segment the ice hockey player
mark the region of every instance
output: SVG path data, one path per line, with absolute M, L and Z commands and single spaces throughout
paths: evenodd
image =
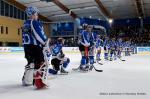
M 39 10 L 35 7 L 27 7 L 26 11 L 25 11 L 28 17 L 28 18 L 24 23 L 23 27 L 22 28 L 23 35 L 22 36 L 23 40 L 23 44 L 25 51 L 25 57 L 28 61 L 27 67 L 26 65 L 25 67 L 25 71 L 22 80 L 22 84 L 25 86 L 31 85 L 33 84 L 36 89 L 46 88 L 45 87 L 47 86 L 45 82 L 46 74 L 45 70 L 47 66 L 46 67 L 43 53 L 43 48 L 48 51 L 50 50 L 48 49 L 50 48 L 46 47 L 47 38 L 44 32 L 42 24 L 38 20 L 38 16 Z
M 126 41 L 125 43 L 124 41 L 125 52 L 125 56 L 130 56 L 130 48 L 131 50 L 130 45 L 130 41 Z
M 88 52 L 89 52 L 88 54 L 89 56 L 88 57 L 89 63 L 88 61 L 89 65 L 89 70 L 92 70 L 93 68 L 94 63 L 94 59 L 95 53 L 94 54 L 96 44 L 97 36 L 98 35 L 94 32 L 93 31 L 93 27 L 92 26 L 88 26 L 89 30 L 90 38 L 90 44 Z
M 58 38 L 58 39 L 55 43 L 55 45 L 54 43 L 51 50 L 52 56 L 51 63 L 53 68 L 50 68 L 49 71 L 50 74 L 58 74 L 59 70 L 61 74 L 68 74 L 68 71 L 65 70 L 70 62 L 70 59 L 64 56 L 66 55 L 64 54 L 62 48 L 64 43 L 64 39 L 62 38 Z
M 100 35 L 97 37 L 96 44 L 96 60 L 99 61 L 101 60 L 101 52 L 103 45 L 103 41 Z
M 116 45 L 115 38 L 113 38 L 109 40 L 109 49 L 110 61 L 114 60 L 112 59 L 116 60 L 116 52 L 117 46 Z
M 90 29 L 88 24 L 84 24 L 83 28 L 85 29 L 81 32 L 79 40 L 79 49 L 81 53 L 82 56 L 79 68 L 78 67 L 79 70 L 85 72 L 86 70 L 87 72 L 89 68 L 88 63 L 89 57 L 88 59 L 89 54 L 88 56 L 89 52 L 90 40 L 90 32 L 89 34 Z
M 82 40 L 82 34 L 85 32 L 88 25 L 89 24 L 85 24 L 85 22 L 82 26 L 83 31 L 82 29 L 81 32 L 79 34 L 78 41 L 78 45 L 81 56 L 82 56 L 85 50 L 83 45 L 81 44 Z M 81 63 L 80 65 L 82 65 Z M 79 69 L 78 67 L 77 69 Z M 80 66 L 79 65 L 79 67 L 80 67 Z
M 107 60 L 108 60 L 108 56 L 109 44 L 109 39 L 106 35 L 104 41 L 104 59 Z
M 132 54 L 136 54 L 136 44 L 132 42 L 131 45 L 131 52 Z
M 123 42 L 121 38 L 118 38 L 116 42 L 117 48 L 117 57 L 121 59 L 122 55 L 123 46 Z
M 91 26 L 86 24 L 84 27 L 84 29 L 86 30 L 82 31 L 81 36 L 79 42 L 79 49 L 82 55 L 81 62 L 79 68 L 79 70 L 85 72 L 89 70 L 92 70 L 93 69 L 94 59 L 94 50 L 96 41 L 97 35 L 96 33 L 92 32 L 92 28 L 94 27 Z

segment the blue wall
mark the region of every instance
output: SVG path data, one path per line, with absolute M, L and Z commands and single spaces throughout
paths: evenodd
M 126 26 L 134 26 L 132 25 L 136 26 L 140 26 L 140 19 L 138 18 L 129 18 L 127 19 L 120 19 L 114 20 L 113 25 Z M 150 17 L 147 17 L 143 19 L 143 24 L 150 24 Z
M 72 22 L 64 22 L 62 23 L 57 23 L 52 25 L 52 36 L 63 36 L 70 35 L 74 35 L 74 23 Z
M 65 23 L 60 23 L 54 24 L 53 29 L 53 33 L 51 34 L 56 35 L 73 35 L 74 33 L 74 22 L 63 22 Z M 86 23 L 90 25 L 98 25 L 102 26 L 106 28 L 108 34 L 108 30 L 110 29 L 110 23 L 109 25 L 108 21 L 101 20 L 88 18 L 81 18 L 76 20 L 77 25 L 81 25 L 82 27 L 82 24 Z M 117 19 L 113 21 L 112 25 L 123 26 L 140 26 L 140 19 L 138 18 L 130 18 L 126 19 Z M 148 17 L 146 18 L 143 19 L 144 24 L 150 24 L 150 17 Z M 72 31 L 70 32 L 63 32 L 65 31 Z M 60 34 L 57 34 L 58 33 Z
M 113 21 L 112 25 L 127 26 L 140 26 L 141 21 L 140 20 L 139 18 L 128 18 L 126 19 L 117 19 Z M 109 25 L 108 21 L 100 20 L 96 19 L 84 18 L 80 18 L 80 25 L 81 25 L 85 23 L 89 24 L 90 25 L 99 25 L 103 26 L 107 29 L 110 29 L 110 23 Z M 147 17 L 143 19 L 143 24 L 150 24 L 150 17 Z
M 139 18 L 135 18 L 129 19 L 131 18 L 127 19 L 122 19 L 114 20 L 113 25 L 117 25 L 121 26 L 125 25 L 123 26 L 130 26 L 135 25 L 140 26 L 140 19 Z
M 150 17 L 148 17 L 144 18 L 144 22 L 143 20 L 144 24 L 150 24 Z
M 64 23 L 57 23 L 57 30 L 60 31 L 74 31 L 74 23 L 72 22 L 66 22 Z

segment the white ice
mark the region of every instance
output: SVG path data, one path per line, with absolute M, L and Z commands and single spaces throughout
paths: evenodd
M 149 99 L 150 97 L 150 55 L 133 55 L 129 57 L 125 57 L 125 62 L 119 60 L 110 62 L 111 61 L 103 61 L 101 62 L 105 65 L 101 65 L 95 64 L 96 68 L 102 69 L 105 70 L 101 73 L 97 72 L 93 70 L 92 72 L 84 73 L 71 72 L 71 68 L 78 67 L 80 59 L 80 54 L 66 54 L 66 56 L 70 57 L 71 61 L 70 66 L 68 69 L 71 73 L 68 75 L 60 75 L 55 77 L 54 76 L 52 80 L 50 75 L 48 81 L 49 87 L 48 89 L 40 90 L 34 90 L 32 86 L 30 87 L 25 87 L 21 86 L 21 81 L 24 70 L 24 66 L 26 65 L 26 61 L 24 58 L 24 54 L 22 53 L 18 53 L 16 54 L 0 54 L 0 99 Z M 129 93 L 131 94 L 129 95 L 125 94 L 117 95 L 107 95 L 110 94 L 111 93 Z M 142 95 L 135 95 L 135 93 L 145 93 Z M 106 95 L 102 95 L 102 93 L 105 93 Z

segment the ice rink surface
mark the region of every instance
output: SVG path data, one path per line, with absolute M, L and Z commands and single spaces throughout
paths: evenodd
M 70 58 L 71 62 L 68 69 L 71 73 L 68 75 L 64 75 L 52 76 L 54 77 L 49 76 L 48 85 L 49 83 L 49 87 L 48 89 L 38 90 L 34 90 L 33 86 L 29 87 L 25 87 L 21 86 L 21 81 L 24 70 L 24 66 L 26 65 L 26 61 L 24 58 L 24 54 L 22 53 L 19 53 L 15 54 L 0 54 L 0 99 L 149 99 L 150 97 L 150 55 L 133 55 L 129 57 L 124 57 L 125 61 L 125 62 L 118 60 L 110 62 L 111 61 L 102 61 L 103 65 L 95 64 L 95 67 L 104 70 L 102 73 L 97 72 L 93 70 L 93 71 L 86 73 L 71 72 L 71 68 L 78 67 L 80 59 L 80 54 L 65 54 Z M 141 93 L 140 95 L 136 93 Z

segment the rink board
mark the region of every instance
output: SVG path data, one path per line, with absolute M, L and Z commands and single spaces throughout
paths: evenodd
M 1 54 L 12 53 L 23 53 L 24 50 L 23 47 L 0 47 L 0 52 Z M 64 54 L 65 53 L 73 54 L 76 53 L 80 53 L 79 50 L 79 48 L 77 47 L 63 47 Z M 140 54 L 146 54 L 144 55 L 149 54 L 150 54 L 150 47 L 137 47 L 137 53 Z M 103 47 L 101 51 L 103 54 L 104 52 Z
M 144 55 L 149 54 L 150 54 L 150 47 L 137 47 L 137 50 L 138 54 L 146 54 Z

